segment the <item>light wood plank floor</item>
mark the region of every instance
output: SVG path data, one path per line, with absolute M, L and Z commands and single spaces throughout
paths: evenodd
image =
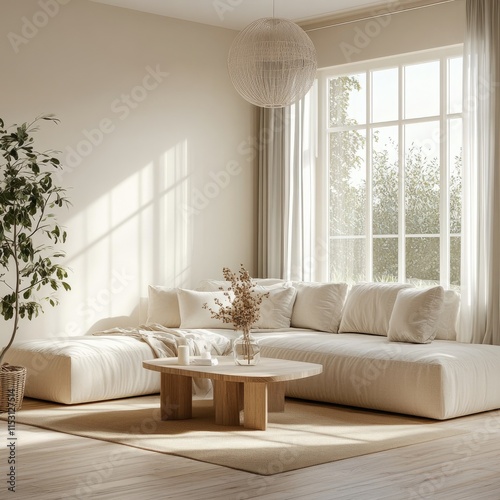
M 182 458 L 145 451 L 106 442 L 73 436 L 18 424 L 15 429 L 18 439 L 16 447 L 16 494 L 8 492 L 6 480 L 7 466 L 5 422 L 0 422 L 2 437 L 0 498 L 51 500 L 58 499 L 107 499 L 111 500 L 184 499 L 195 500 L 294 499 L 323 500 L 327 499 L 360 500 L 393 499 L 500 500 L 500 410 L 453 420 L 450 424 L 465 429 L 468 433 L 429 442 L 271 476 L 261 476 Z

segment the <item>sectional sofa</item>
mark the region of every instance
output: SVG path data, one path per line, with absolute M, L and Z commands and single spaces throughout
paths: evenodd
M 350 288 L 344 283 L 285 282 L 280 280 L 257 280 L 259 290 L 270 294 L 261 305 L 261 317 L 253 332 L 262 347 L 262 356 L 318 363 L 324 366 L 322 375 L 287 383 L 286 396 L 413 415 L 442 420 L 500 408 L 500 364 L 500 346 L 466 344 L 455 341 L 459 303 L 458 294 L 440 287 L 418 288 L 401 284 L 359 283 Z M 199 339 L 208 339 L 204 346 L 216 355 L 230 354 L 231 342 L 239 333 L 212 317 L 202 304 L 215 305 L 215 297 L 225 301 L 222 289 L 228 285 L 224 282 L 205 280 L 194 290 L 150 286 L 148 308 L 144 327 L 112 330 L 91 335 L 61 339 L 41 339 L 17 343 L 9 352 L 7 362 L 29 368 L 25 396 L 69 404 L 154 393 L 159 391 L 158 374 L 142 368 L 142 361 L 159 354 L 151 342 L 151 333 L 161 329 L 170 339 L 170 354 L 175 355 L 176 339 L 191 346 L 194 354 L 201 348 Z

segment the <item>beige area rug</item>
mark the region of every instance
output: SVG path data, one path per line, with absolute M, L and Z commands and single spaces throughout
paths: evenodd
M 155 395 L 71 406 L 26 399 L 21 410 L 16 415 L 16 423 L 26 424 L 62 432 L 121 444 L 152 451 L 170 454 L 264 475 L 268 475 L 428 441 L 462 433 L 443 422 L 345 407 L 287 399 L 285 413 L 270 413 L 267 431 L 246 430 L 242 427 L 219 426 L 213 422 L 212 400 L 198 400 L 193 402 L 193 419 L 178 421 L 160 421 L 159 396 Z

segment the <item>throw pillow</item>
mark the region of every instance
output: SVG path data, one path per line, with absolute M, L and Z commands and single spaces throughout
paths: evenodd
M 342 315 L 341 323 L 339 328 L 339 332 L 344 333 L 362 333 L 386 336 L 389 328 L 389 323 L 396 298 L 399 291 L 408 288 L 412 288 L 410 284 L 388 283 L 361 283 L 353 286 L 348 294 Z
M 306 328 L 320 331 L 337 333 L 341 319 L 343 307 L 348 287 L 347 283 L 322 283 L 300 282 L 293 282 L 293 287 L 297 289 L 297 294 L 291 318 L 291 326 L 298 328 Z
M 428 343 L 432 341 L 436 334 L 436 328 L 439 317 L 443 307 L 444 295 L 444 290 L 441 286 L 438 286 L 427 289 L 412 289 L 402 290 L 399 292 L 395 302 L 389 325 L 388 338 L 389 341 L 417 343 Z
M 436 340 L 456 340 L 457 334 L 456 324 L 460 306 L 460 295 L 456 292 L 452 290 L 444 290 L 444 302 L 441 314 L 438 319 L 436 330 Z
M 233 328 L 233 325 L 229 323 L 224 323 L 220 320 L 211 317 L 211 313 L 208 309 L 204 309 L 203 306 L 206 302 L 209 308 L 217 312 L 220 308 L 215 302 L 216 297 L 225 305 L 229 305 L 229 298 L 225 296 L 223 291 L 211 292 L 207 292 L 182 289 L 178 289 L 177 293 L 178 297 L 180 316 L 181 320 L 180 325 L 181 328 L 187 328 L 198 329 L 196 328 L 208 329 L 213 328 L 218 329 L 222 328 L 229 329 Z
M 148 307 L 146 324 L 160 324 L 166 327 L 174 328 L 178 328 L 181 322 L 177 292 L 176 288 L 169 288 L 161 286 L 149 285 L 148 290 Z
M 270 329 L 289 328 L 290 326 L 292 313 L 297 292 L 295 288 L 291 287 L 282 287 L 274 288 L 274 286 L 266 287 L 256 286 L 255 291 L 261 293 L 269 293 L 269 296 L 264 298 L 260 306 L 260 319 L 254 324 L 253 328 L 260 329 Z

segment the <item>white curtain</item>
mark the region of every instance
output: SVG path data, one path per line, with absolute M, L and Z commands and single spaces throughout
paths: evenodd
M 464 51 L 464 144 L 462 256 L 462 301 L 459 331 L 459 340 L 467 342 L 500 344 L 500 97 L 498 93 L 500 66 L 500 6 L 498 0 L 467 0 L 467 27 Z
M 327 211 L 322 209 L 323 191 L 326 185 L 324 181 L 316 171 L 316 116 L 317 108 L 315 87 L 300 102 L 285 108 L 271 109 L 261 108 L 260 120 L 259 195 L 258 260 L 258 273 L 260 277 L 272 277 L 302 281 L 328 281 L 327 262 L 328 250 L 326 224 Z

